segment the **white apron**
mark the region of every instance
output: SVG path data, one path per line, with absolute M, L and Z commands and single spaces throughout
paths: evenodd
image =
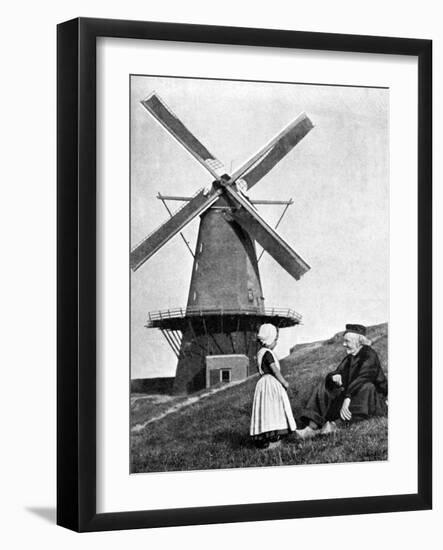
M 257 354 L 258 369 L 260 373 L 261 377 L 256 386 L 254 395 L 251 419 L 250 432 L 251 437 L 270 432 L 287 433 L 296 429 L 296 425 L 286 390 L 274 376 L 270 374 L 264 374 L 261 365 L 265 352 L 270 352 L 273 357 L 276 367 L 280 370 L 279 362 L 272 350 L 262 347 Z

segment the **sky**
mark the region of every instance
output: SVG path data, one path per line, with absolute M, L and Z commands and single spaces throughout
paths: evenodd
M 303 315 L 303 325 L 281 330 L 276 352 L 283 358 L 295 344 L 329 338 L 349 323 L 375 324 L 389 321 L 389 89 L 331 86 L 326 83 L 312 84 L 277 83 L 175 78 L 152 76 L 131 76 L 131 248 L 170 217 L 161 201 L 156 198 L 157 193 L 189 196 L 212 181 L 212 177 L 139 103 L 154 90 L 202 143 L 231 171 L 240 165 L 301 112 L 306 112 L 315 127 L 276 167 L 254 186 L 250 193 L 252 199 L 294 200 L 278 228 L 279 233 L 312 268 L 297 282 L 265 252 L 259 264 L 266 307 L 292 308 Z M 159 330 L 144 328 L 148 312 L 186 306 L 193 260 L 180 236 L 176 235 L 140 268 L 131 274 L 131 378 L 174 376 L 177 360 Z M 261 215 L 274 227 L 282 212 L 282 206 L 258 206 Z M 191 246 L 195 247 L 199 221 L 198 217 L 183 230 Z M 169 202 L 169 208 L 176 209 L 183 203 Z

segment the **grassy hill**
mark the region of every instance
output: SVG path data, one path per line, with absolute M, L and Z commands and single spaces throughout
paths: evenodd
M 257 450 L 250 443 L 248 434 L 254 388 L 258 378 L 256 375 L 237 385 L 209 394 L 204 390 L 190 397 L 150 398 L 146 396 L 133 396 L 131 410 L 131 439 L 132 473 L 141 472 L 227 468 L 379 460 L 387 460 L 387 418 L 376 418 L 342 427 L 336 434 L 318 437 L 310 441 L 300 442 L 292 436 L 286 439 L 279 448 L 272 450 Z M 281 368 L 290 385 L 289 396 L 296 421 L 313 386 L 343 359 L 342 332 L 328 340 L 295 346 L 289 356 L 281 360 Z M 373 341 L 373 346 L 379 355 L 383 368 L 387 373 L 387 323 L 368 328 L 368 335 Z M 170 412 L 172 407 L 177 407 L 177 412 Z M 152 420 L 166 413 L 162 419 Z

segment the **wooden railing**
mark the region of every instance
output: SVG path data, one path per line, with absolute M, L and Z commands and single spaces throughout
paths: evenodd
M 291 318 L 301 322 L 302 317 L 299 313 L 289 308 L 266 308 L 262 309 L 256 308 L 237 308 L 233 309 L 225 308 L 206 309 L 191 307 L 183 308 L 170 309 L 154 312 L 150 312 L 148 315 L 148 322 L 166 319 L 181 318 L 193 316 L 198 316 L 202 317 L 207 316 L 223 315 L 266 316 L 273 316 Z

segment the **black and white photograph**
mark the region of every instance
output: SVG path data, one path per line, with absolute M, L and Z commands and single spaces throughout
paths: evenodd
M 290 466 L 388 460 L 389 202 L 389 88 L 321 83 L 207 79 L 165 75 L 131 74 L 129 115 L 130 135 L 130 239 L 128 254 L 130 280 L 130 473 L 138 473 Z
M 438 548 L 443 517 L 443 483 L 438 483 L 442 458 L 442 298 L 443 174 L 442 149 L 443 45 L 440 4 L 432 0 L 416 3 L 356 2 L 203 2 L 109 2 L 102 1 L 26 2 L 5 4 L 3 12 L 2 161 L 2 359 L 1 548 L 23 550 L 41 544 L 48 550 L 145 548 L 182 550 L 271 549 L 277 546 L 297 549 Z

